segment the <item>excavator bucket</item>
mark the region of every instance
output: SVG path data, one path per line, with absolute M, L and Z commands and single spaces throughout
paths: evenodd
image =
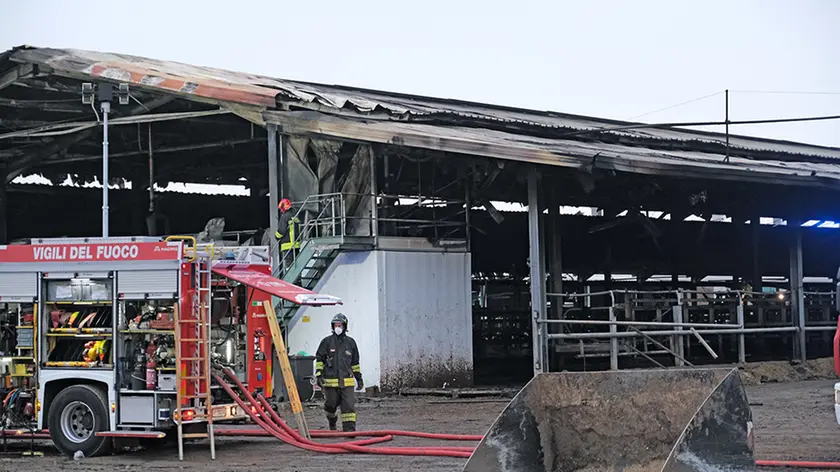
M 462 470 L 471 472 L 616 471 L 632 472 L 653 471 L 755 471 L 752 436 L 752 413 L 737 369 L 707 369 L 644 370 L 579 373 L 546 373 L 535 376 L 517 395 L 495 421 Z

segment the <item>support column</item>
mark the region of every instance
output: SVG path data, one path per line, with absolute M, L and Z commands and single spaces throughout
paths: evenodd
M 791 232 L 790 255 L 790 280 L 791 296 L 790 301 L 793 324 L 798 330 L 794 334 L 794 359 L 804 362 L 806 358 L 805 309 L 803 280 L 804 276 L 803 265 L 801 222 L 793 219 L 789 219 L 789 227 Z
M 610 341 L 610 370 L 619 370 L 618 355 L 619 352 L 618 339 L 615 335 L 617 334 L 617 325 L 613 324 L 609 325 Z M 610 306 L 608 310 L 609 316 L 609 321 L 613 322 L 617 321 L 616 310 L 615 306 Z
M 685 367 L 685 337 L 682 335 L 674 335 L 672 339 L 672 350 L 678 354 L 675 357 L 675 367 Z M 683 299 L 680 291 L 677 294 L 677 302 L 672 308 L 674 322 L 679 324 L 684 322 L 683 311 Z M 678 332 L 683 330 L 682 325 L 677 325 L 674 330 Z
M 603 272 L 604 278 L 604 291 L 613 291 L 612 269 L 613 265 L 612 248 L 609 234 L 603 234 L 602 236 L 605 242 L 604 255 L 604 268 Z M 606 294 L 603 298 L 606 304 L 612 306 L 612 298 L 610 294 Z
M 155 176 L 154 157 L 152 137 L 152 125 L 150 122 L 147 129 L 148 133 L 148 193 L 148 211 L 145 218 L 146 224 L 146 231 L 149 236 L 158 235 L 158 217 L 155 203 Z
M 548 251 L 547 264 L 549 285 L 547 291 L 555 295 L 549 297 L 551 309 L 547 311 L 547 317 L 554 319 L 563 319 L 563 297 L 559 295 L 563 293 L 562 253 L 559 187 L 554 182 L 559 182 L 559 179 L 553 179 L 553 184 L 546 188 L 547 212 L 545 219 L 546 224 L 543 233 Z M 564 356 L 556 355 L 557 351 L 553 349 L 547 349 L 546 358 L 546 370 L 562 370 L 564 366 Z M 563 331 L 560 326 L 545 325 L 544 331 L 546 338 L 554 332 Z M 550 346 L 564 344 L 565 340 L 554 340 Z
M 132 186 L 131 190 L 127 192 L 128 196 L 128 201 L 131 209 L 132 219 L 131 225 L 128 231 L 129 235 L 143 236 L 147 232 L 146 227 L 146 210 L 148 206 L 146 189 L 145 188 L 145 177 L 138 173 L 134 173 L 130 178 Z
M 550 285 L 549 292 L 554 293 L 563 293 L 562 251 L 561 224 L 560 207 L 558 191 L 556 187 L 552 186 L 550 192 L 548 211 L 548 230 L 545 234 L 550 237 L 549 247 L 550 247 L 549 257 Z M 563 298 L 554 296 L 552 299 L 552 318 L 561 319 L 563 313 L 562 308 Z
M 760 250 L 760 211 L 753 211 L 750 218 L 752 241 L 752 264 L 751 285 L 754 292 L 761 292 L 763 283 L 760 262 L 761 257 Z
M 8 228 L 7 224 L 8 218 L 8 198 L 6 176 L 4 169 L 0 169 L 0 245 L 8 243 Z
M 684 263 L 684 259 L 682 251 L 683 249 L 677 236 L 678 232 L 678 226 L 683 222 L 686 217 L 685 212 L 680 208 L 675 206 L 670 211 L 673 228 L 667 234 L 668 241 L 667 246 L 669 249 L 669 265 L 671 276 L 671 288 L 677 292 L 680 288 L 680 283 L 679 276 Z
M 376 148 L 372 145 L 369 152 L 370 160 L 370 177 L 371 199 L 370 205 L 371 217 L 371 235 L 374 240 L 374 245 L 377 246 L 378 226 L 378 203 L 377 199 L 378 193 L 376 166 Z
M 466 251 L 471 252 L 471 208 L 472 203 L 471 198 L 471 185 L 472 173 L 468 171 L 463 173 L 465 197 L 465 215 L 464 219 L 465 225 Z
M 536 321 L 545 318 L 546 297 L 545 292 L 545 275 L 543 253 L 541 249 L 540 208 L 539 175 L 536 167 L 531 167 L 528 171 L 528 206 L 529 240 L 530 278 L 532 328 L 532 345 L 534 368 L 534 375 L 546 371 L 545 361 L 547 348 L 544 336 L 544 326 Z
M 751 243 L 752 255 L 752 273 L 750 277 L 750 283 L 753 292 L 761 293 L 763 285 L 763 276 L 761 268 L 761 248 L 760 237 L 761 231 L 760 216 L 760 212 L 757 204 L 754 204 L 750 216 Z M 757 327 L 765 327 L 765 310 L 761 303 L 757 302 L 752 302 L 752 308 L 755 313 Z M 766 348 L 766 339 L 764 334 L 757 334 L 753 336 L 754 347 L 757 352 L 765 352 Z M 750 295 L 750 300 L 759 300 L 756 296 Z
M 269 208 L 269 233 L 273 238 L 278 229 L 279 222 L 278 207 L 281 191 L 278 170 L 278 150 L 277 127 L 273 124 L 267 124 L 268 166 Z M 280 263 L 280 247 L 278 243 L 277 247 L 272 247 L 271 255 L 272 263 L 272 271 L 277 271 Z
M 743 333 L 737 335 L 738 364 L 743 365 L 746 363 L 745 355 L 745 337 Z M 743 297 L 739 297 L 738 304 L 736 310 L 737 323 L 743 328 L 745 324 Z

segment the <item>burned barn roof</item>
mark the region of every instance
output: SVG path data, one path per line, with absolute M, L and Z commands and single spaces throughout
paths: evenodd
M 27 130 L 38 125 L 54 125 L 56 115 L 68 122 L 73 116 L 60 113 L 79 109 L 78 99 L 70 106 L 69 91 L 77 94 L 82 81 L 106 80 L 131 83 L 138 102 L 147 106 L 146 112 L 207 113 L 220 107 L 259 125 L 270 123 L 281 125 L 284 132 L 389 144 L 398 144 L 417 148 L 566 167 L 583 168 L 595 167 L 633 173 L 833 187 L 840 188 L 840 149 L 792 142 L 730 135 L 728 148 L 724 134 L 672 128 L 625 128 L 633 123 L 552 112 L 529 110 L 461 101 L 279 79 L 212 68 L 119 54 L 22 46 L 0 54 L 0 108 L 22 111 L 13 126 L 4 128 L 0 113 L 0 138 L 7 131 Z M 9 148 L 0 140 L 0 160 L 21 159 L 34 150 L 50 159 L 67 148 L 49 146 L 67 135 Z M 9 97 L 1 90 L 12 84 L 40 91 L 46 98 L 64 91 L 59 100 L 29 98 L 30 104 Z M 165 103 L 167 99 L 196 104 L 188 110 Z M 50 108 L 58 114 L 46 119 L 34 112 Z M 195 167 L 205 161 L 197 158 L 183 164 Z M 170 178 L 184 178 L 175 169 Z M 207 169 L 205 181 L 209 180 L 213 169 Z M 67 164 L 55 171 L 68 172 Z M 160 107 L 151 111 L 148 102 Z M 173 141 L 173 149 L 183 144 Z

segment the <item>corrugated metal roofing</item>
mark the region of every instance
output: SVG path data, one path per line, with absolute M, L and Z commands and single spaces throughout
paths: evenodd
M 680 150 L 659 150 L 638 146 L 630 146 L 597 142 L 587 142 L 524 136 L 494 130 L 478 129 L 471 127 L 444 127 L 413 123 L 370 122 L 362 123 L 343 117 L 324 117 L 312 112 L 287 112 L 265 111 L 265 121 L 276 123 L 289 133 L 313 134 L 383 143 L 399 143 L 407 146 L 557 166 L 579 168 L 595 164 L 599 167 L 625 172 L 680 177 L 701 177 L 730 180 L 811 185 L 830 187 L 840 186 L 840 165 L 831 163 L 795 162 L 776 160 L 754 160 L 732 156 L 727 162 L 725 154 Z
M 581 166 L 582 158 L 589 158 L 600 152 L 600 159 L 615 161 L 621 171 L 658 173 L 663 168 L 686 166 L 705 170 L 708 177 L 725 178 L 727 173 L 750 175 L 760 181 L 790 177 L 799 183 L 813 182 L 819 185 L 840 185 L 840 167 L 830 162 L 840 158 L 840 149 L 806 144 L 730 135 L 730 148 L 735 155 L 738 150 L 770 154 L 750 159 L 735 157 L 725 164 L 719 148 L 725 139 L 723 134 L 679 129 L 636 129 L 601 132 L 597 138 L 615 143 L 586 142 L 579 137 L 564 139 L 564 135 L 575 131 L 610 128 L 629 123 L 553 112 L 529 110 L 339 86 L 301 82 L 127 55 L 78 50 L 22 47 L 0 55 L 20 63 L 32 63 L 48 67 L 53 74 L 85 80 L 100 78 L 129 82 L 149 90 L 171 93 L 190 99 L 212 102 L 230 108 L 252 108 L 251 120 L 259 116 L 259 111 L 267 111 L 263 116 L 280 123 L 296 123 L 298 131 L 337 137 L 364 139 L 364 134 L 380 136 L 379 142 L 397 143 L 404 133 L 414 137 L 413 146 L 559 165 Z M 301 124 L 294 112 L 286 111 L 290 106 L 318 111 L 307 125 Z M 343 136 L 341 129 L 369 129 L 360 136 Z M 328 120 L 330 114 L 343 117 L 321 126 L 311 121 Z M 631 139 L 633 146 L 621 143 L 618 139 Z M 662 143 L 678 143 L 674 150 Z M 466 146 L 471 141 L 481 146 Z M 450 146 L 457 141 L 461 146 Z

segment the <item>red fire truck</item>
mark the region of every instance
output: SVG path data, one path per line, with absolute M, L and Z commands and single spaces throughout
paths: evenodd
M 315 293 L 271 277 L 269 247 L 219 247 L 197 244 L 192 237 L 132 238 L 34 239 L 28 244 L 0 246 L 0 308 L 16 320 L 18 355 L 12 357 L 12 365 L 1 388 L 3 429 L 47 430 L 56 447 L 64 454 L 94 456 L 110 450 L 116 437 L 153 441 L 177 437 L 181 459 L 184 439 L 209 438 L 211 457 L 215 456 L 213 423 L 246 418 L 245 413 L 211 379 L 211 365 L 218 364 L 232 368 L 251 392 L 272 396 L 272 342 L 263 302 L 275 297 L 294 303 L 310 305 L 334 305 L 342 302 L 337 298 Z

